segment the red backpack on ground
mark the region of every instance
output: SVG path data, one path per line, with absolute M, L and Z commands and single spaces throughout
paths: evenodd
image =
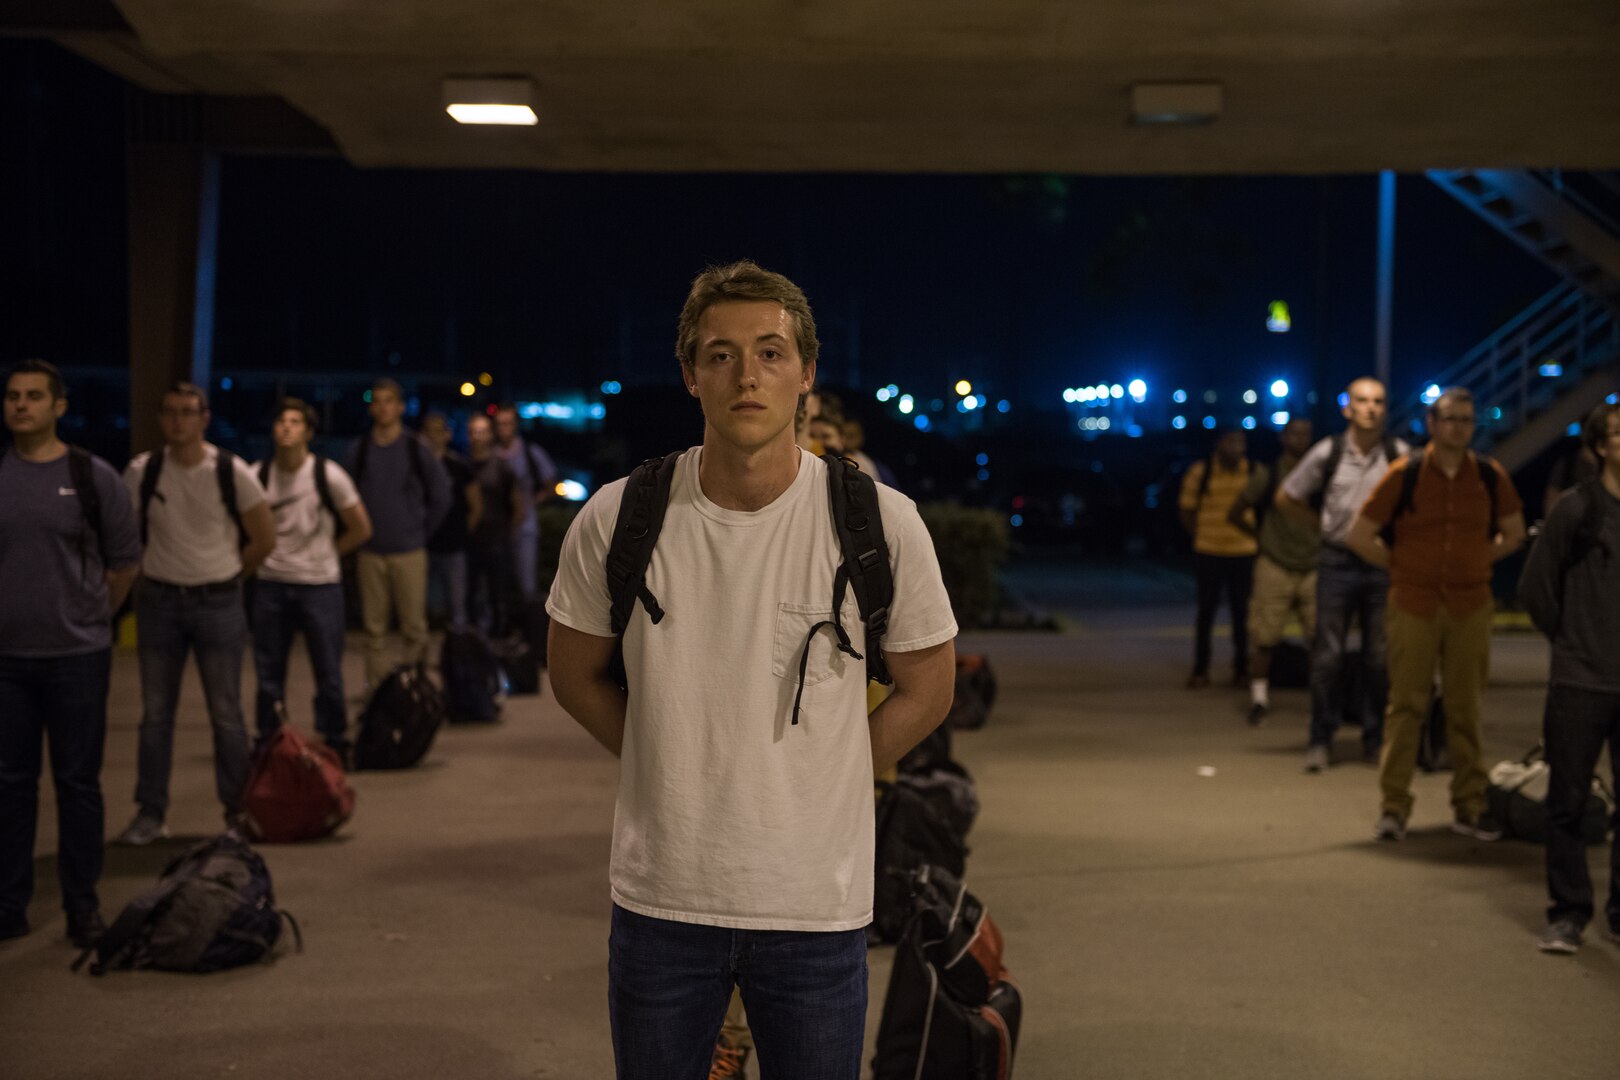
M 357 795 L 347 783 L 341 761 L 333 750 L 310 742 L 291 725 L 284 722 L 257 753 L 244 793 L 243 806 L 248 832 L 259 841 L 278 843 L 317 839 L 331 834 L 352 815 Z

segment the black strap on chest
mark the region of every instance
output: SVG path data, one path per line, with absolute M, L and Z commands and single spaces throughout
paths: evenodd
M 237 502 L 234 466 L 235 456 L 223 448 L 218 448 L 215 469 L 216 482 L 224 508 L 237 530 L 239 546 L 246 546 L 248 539 Z M 166 456 L 164 447 L 150 453 L 143 473 L 140 487 L 139 510 L 140 535 L 143 547 L 147 545 L 149 536 L 149 506 L 155 495 Z
M 1401 489 L 1389 521 L 1379 533 L 1386 546 L 1393 546 L 1395 523 L 1413 507 L 1420 476 L 1425 464 L 1424 455 L 1414 453 L 1402 470 Z M 1499 475 L 1493 459 L 1483 454 L 1474 455 L 1481 483 L 1488 495 L 1489 511 L 1486 529 L 1487 539 L 1494 541 L 1500 530 L 1498 520 L 1498 489 Z
M 1345 444 L 1349 436 L 1347 432 L 1340 432 L 1330 438 L 1330 449 L 1324 468 L 1321 486 L 1311 497 L 1311 507 L 1319 511 L 1321 509 L 1343 456 Z M 1386 467 L 1392 465 L 1400 455 L 1398 444 L 1393 436 L 1386 434 L 1380 438 L 1380 444 L 1384 453 Z
M 655 625 L 663 620 L 664 613 L 656 598 L 646 586 L 645 576 L 664 521 L 674 471 L 682 451 L 659 458 L 649 459 L 634 469 L 627 480 L 612 533 L 605 565 L 610 597 L 610 624 L 617 643 L 609 671 L 619 685 L 628 688 L 628 678 L 623 659 L 623 637 L 636 603 L 640 601 Z
M 333 538 L 338 539 L 346 530 L 346 525 L 335 504 L 331 491 L 326 469 L 327 460 L 317 453 L 312 453 L 314 484 L 320 504 L 332 518 L 334 527 Z M 273 457 L 261 462 L 258 469 L 258 477 L 268 496 L 270 488 Z

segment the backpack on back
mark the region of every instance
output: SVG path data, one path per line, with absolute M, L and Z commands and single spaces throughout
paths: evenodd
M 347 529 L 346 525 L 335 503 L 326 469 L 327 460 L 321 454 L 311 452 L 314 464 L 313 480 L 319 502 L 333 520 L 333 540 L 340 538 Z M 261 484 L 268 495 L 270 489 L 273 458 L 267 458 L 259 464 L 257 474 Z
M 499 720 L 503 701 L 507 695 L 507 682 L 500 660 L 488 641 L 477 630 L 449 631 L 444 636 L 441 652 L 441 669 L 448 720 L 452 723 L 492 723 Z
M 408 768 L 417 764 L 429 751 L 439 728 L 445 719 L 446 707 L 442 692 L 432 683 L 422 665 L 399 665 L 378 685 L 359 720 L 359 731 L 353 748 L 354 766 L 357 770 L 382 770 Z
M 97 958 L 89 970 L 99 976 L 111 970 L 150 968 L 180 972 L 205 973 L 259 961 L 270 955 L 280 935 L 284 918 L 292 927 L 299 952 L 302 948 L 301 933 L 292 917 L 276 908 L 270 875 L 261 857 L 235 833 L 227 832 L 184 853 L 169 864 L 157 885 L 128 904 L 94 946 L 82 953 L 72 967 L 77 971 L 93 953 Z
M 340 758 L 331 748 L 310 742 L 293 725 L 284 721 L 257 752 L 244 790 L 242 807 L 250 835 L 262 842 L 283 843 L 317 839 L 331 834 L 351 817 L 357 799 L 354 790 L 348 785 Z
M 216 447 L 215 477 L 221 501 L 228 516 L 236 527 L 239 545 L 246 546 L 248 538 L 237 503 L 234 465 L 235 456 L 222 447 Z M 139 487 L 138 512 L 140 535 L 143 548 L 149 543 L 149 507 L 157 492 L 158 483 L 166 460 L 166 448 L 160 447 L 150 453 L 143 469 L 141 483 Z

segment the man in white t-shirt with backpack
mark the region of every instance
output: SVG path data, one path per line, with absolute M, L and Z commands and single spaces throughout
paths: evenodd
M 277 708 L 284 700 L 287 665 L 294 635 L 303 632 L 316 684 L 313 712 L 314 726 L 327 745 L 343 757 L 348 747 L 342 659 L 347 626 L 340 560 L 371 538 L 371 522 L 353 481 L 339 464 L 309 450 L 318 425 L 314 409 L 298 398 L 284 398 L 279 405 L 273 426 L 274 456 L 256 465 L 256 473 L 266 492 L 276 525 L 276 546 L 259 571 L 252 592 L 252 620 L 257 681 L 256 723 L 259 740 L 267 739 L 281 723 Z
M 680 317 L 677 349 L 686 388 L 703 405 L 704 443 L 603 488 L 582 510 L 566 537 L 549 603 L 551 682 L 560 705 L 622 762 L 611 859 L 610 1018 L 620 1080 L 706 1077 L 733 985 L 741 988 L 764 1073 L 780 1080 L 859 1077 L 867 998 L 866 941 L 874 891 L 872 774 L 893 764 L 943 719 L 953 695 L 955 626 L 930 536 L 909 499 L 842 466 L 813 457 L 794 444 L 794 412 L 815 379 L 818 344 L 808 301 L 793 282 L 745 261 L 699 275 Z M 867 718 L 866 679 L 886 671 L 895 692 Z M 629 549 L 643 552 L 647 568 L 607 561 Z M 650 550 L 636 546 L 659 511 Z M 614 662 L 622 626 L 622 682 Z M 888 605 L 863 611 L 888 591 Z
M 164 394 L 159 414 L 166 446 L 138 456 L 126 468 L 124 479 L 135 503 L 144 545 L 136 609 L 142 699 L 136 796 L 139 812 L 117 841 L 139 847 L 165 837 L 176 710 L 188 651 L 195 652 L 212 730 L 217 793 L 228 824 L 236 824 L 248 769 L 249 747 L 241 710 L 241 667 L 248 634 L 241 587 L 275 547 L 275 526 L 260 483 L 247 463 L 203 439 L 211 417 L 204 390 L 181 381 Z

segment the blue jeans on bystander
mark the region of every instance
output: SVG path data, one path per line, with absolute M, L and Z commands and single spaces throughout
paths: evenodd
M 300 630 L 304 635 L 315 680 L 314 727 L 330 746 L 345 743 L 346 717 L 342 663 L 346 626 L 342 584 L 298 584 L 260 580 L 254 583 L 252 616 L 255 666 L 257 675 L 256 720 L 258 735 L 267 736 L 277 728 L 276 703 L 285 701 L 286 671 L 294 637 Z

